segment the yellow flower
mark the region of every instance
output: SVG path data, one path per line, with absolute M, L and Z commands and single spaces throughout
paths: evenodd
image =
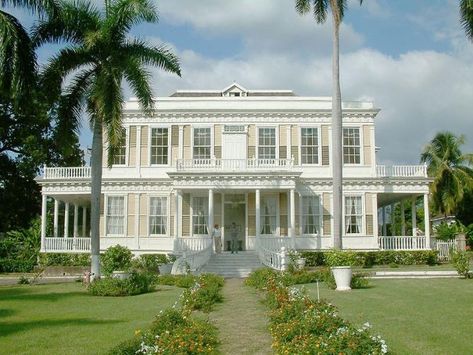
M 134 333 L 135 335 L 136 336 L 137 336 L 141 334 L 141 329 L 136 329 Z

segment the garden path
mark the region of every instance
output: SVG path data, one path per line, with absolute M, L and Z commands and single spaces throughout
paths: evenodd
M 255 290 L 245 286 L 242 279 L 227 279 L 223 289 L 224 302 L 217 305 L 214 311 L 210 313 L 210 320 L 219 328 L 219 335 L 221 342 L 220 350 L 225 354 L 272 354 L 271 347 L 271 339 L 268 328 L 268 319 L 266 313 L 266 308 L 260 302 L 260 298 Z

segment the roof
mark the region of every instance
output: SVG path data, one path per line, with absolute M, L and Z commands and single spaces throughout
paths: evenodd
M 249 90 L 245 88 L 236 82 L 232 84 L 221 90 L 178 90 L 169 97 L 213 97 L 234 96 L 238 97 L 247 96 L 267 97 L 270 96 L 274 97 L 289 96 L 296 96 L 292 90 Z

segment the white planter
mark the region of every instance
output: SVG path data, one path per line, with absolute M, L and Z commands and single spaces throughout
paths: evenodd
M 334 276 L 337 288 L 335 289 L 338 291 L 346 291 L 351 290 L 350 283 L 351 285 L 352 274 L 352 270 L 350 266 L 340 266 L 336 267 L 332 267 L 331 269 Z
M 306 263 L 306 259 L 304 258 L 298 258 L 300 259 L 296 259 L 295 262 L 298 270 L 300 270 L 304 269 Z
M 130 273 L 129 272 L 121 271 L 113 271 L 112 276 L 112 278 L 114 278 L 122 280 L 128 279 L 130 277 Z
M 159 266 L 159 273 L 162 275 L 171 274 L 172 269 L 173 265 L 173 263 L 169 263 L 167 264 L 163 264 Z

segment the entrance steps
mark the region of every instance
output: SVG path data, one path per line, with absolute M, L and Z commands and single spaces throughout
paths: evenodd
M 241 251 L 232 255 L 230 252 L 223 252 L 220 254 L 214 254 L 206 265 L 200 271 L 204 273 L 214 273 L 222 276 L 226 278 L 243 278 L 248 276 L 253 271 L 264 266 L 259 261 L 257 253 L 253 251 Z

